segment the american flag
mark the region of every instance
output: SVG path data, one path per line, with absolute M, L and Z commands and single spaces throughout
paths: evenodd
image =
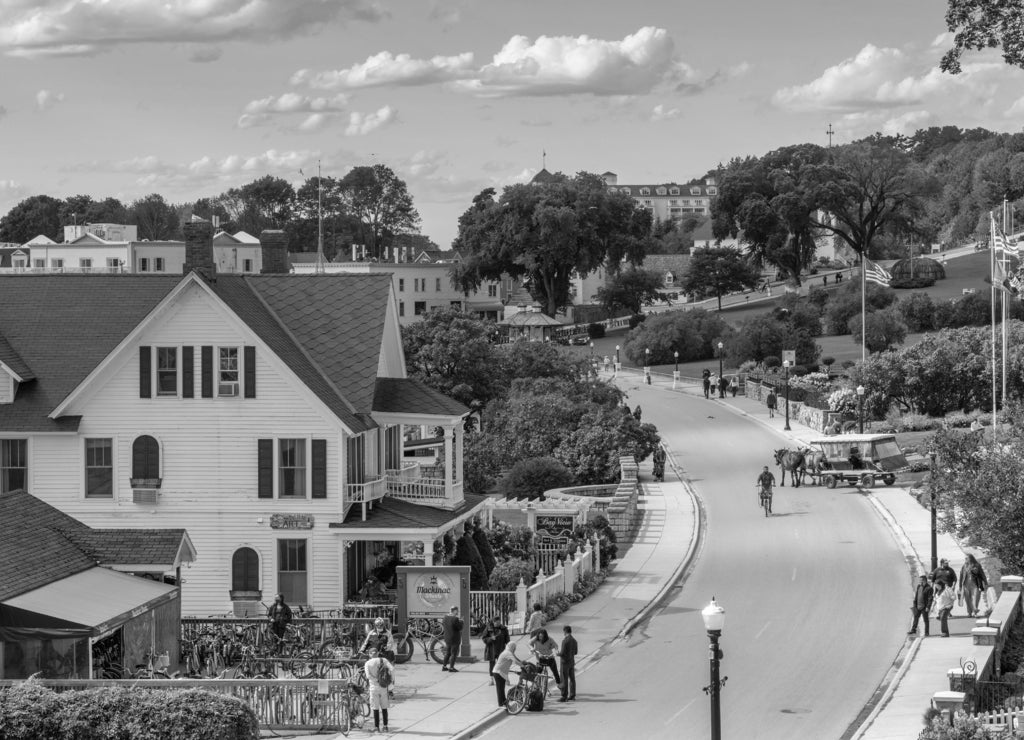
M 872 262 L 864 257 L 864 279 L 886 287 L 890 285 L 893 276 L 886 270 L 878 264 Z
M 1016 244 L 1010 243 L 1008 239 L 997 226 L 993 216 L 990 212 L 992 239 L 993 249 L 1009 254 L 1016 255 L 1020 255 L 1020 247 Z

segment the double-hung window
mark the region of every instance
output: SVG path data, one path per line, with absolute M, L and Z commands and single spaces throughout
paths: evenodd
M 217 395 L 232 397 L 237 396 L 239 392 L 239 349 L 235 347 L 219 347 L 218 352 L 218 388 Z
M 85 496 L 92 498 L 111 498 L 113 494 L 113 479 L 112 438 L 90 438 L 85 440 Z
M 278 474 L 279 478 L 278 489 L 280 497 L 301 498 L 306 498 L 306 439 L 279 439 Z
M 154 258 L 154 272 L 161 272 L 165 271 L 165 261 L 163 257 Z
M 27 479 L 28 463 L 27 450 L 28 444 L 26 439 L 0 439 L 0 495 L 18 489 L 26 489 L 28 483 Z
M 156 347 L 157 359 L 156 368 L 157 396 L 175 396 L 178 392 L 178 360 L 176 347 Z

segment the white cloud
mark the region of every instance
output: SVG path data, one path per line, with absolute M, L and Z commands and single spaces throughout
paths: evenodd
M 678 118 L 681 114 L 680 108 L 669 108 L 662 104 L 658 104 L 652 110 L 650 118 L 652 122 L 658 122 Z
M 293 85 L 305 84 L 318 89 L 360 88 L 397 85 L 423 85 L 463 78 L 472 72 L 473 54 L 468 52 L 453 56 L 436 56 L 429 59 L 415 59 L 407 54 L 394 55 L 386 51 L 368 57 L 363 63 L 344 69 L 315 73 L 309 70 L 301 70 L 292 75 L 291 81 Z
M 1007 109 L 1003 115 L 1007 118 L 1020 118 L 1024 113 L 1024 97 L 1020 97 Z
M 36 106 L 38 110 L 43 111 L 48 110 L 58 103 L 63 102 L 64 98 L 64 93 L 54 92 L 47 89 L 41 89 L 36 94 Z
M 356 112 L 350 113 L 348 125 L 345 131 L 345 136 L 352 136 L 365 135 L 381 127 L 394 122 L 396 111 L 389 106 L 384 106 L 376 111 L 364 114 Z
M 77 55 L 100 53 L 120 44 L 193 42 L 206 43 L 253 40 L 271 40 L 319 30 L 323 25 L 336 20 L 378 21 L 386 14 L 374 0 L 162 0 L 158 3 L 151 0 L 0 0 L 0 52 L 16 56 Z
M 705 77 L 676 57 L 673 40 L 664 28 L 644 27 L 620 40 L 595 39 L 588 36 L 540 36 L 534 40 L 524 36 L 514 36 L 483 66 L 475 66 L 473 53 L 419 59 L 404 53 L 380 52 L 351 67 L 324 71 L 302 69 L 292 75 L 291 84 L 323 89 L 352 89 L 376 86 L 400 86 L 449 84 L 456 89 L 483 97 L 589 94 L 604 96 L 634 96 L 660 88 L 673 89 L 685 92 L 698 91 L 745 72 L 746 65 Z
M 319 128 L 330 118 L 329 114 L 343 111 L 348 103 L 348 97 L 344 94 L 339 94 L 329 97 L 315 97 L 292 93 L 286 93 L 279 96 L 270 96 L 249 102 L 237 122 L 238 128 L 247 128 L 266 124 L 273 120 L 273 116 L 305 113 L 308 114 L 299 126 L 300 130 L 307 131 Z
M 6 213 L 15 205 L 29 195 L 29 188 L 23 185 L 14 180 L 0 180 L 0 212 Z

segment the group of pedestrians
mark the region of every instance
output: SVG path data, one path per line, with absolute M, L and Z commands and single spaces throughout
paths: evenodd
M 578 650 L 578 643 L 573 635 L 571 626 L 564 626 L 562 644 L 553 639 L 544 626 L 545 618 L 541 604 L 535 603 L 525 630 L 530 635 L 529 646 L 539 666 L 549 668 L 561 694 L 559 702 L 575 701 L 576 695 L 575 661 Z M 496 687 L 498 707 L 506 706 L 506 688 L 512 667 L 525 663 L 517 654 L 517 644 L 512 642 L 507 629 L 496 616 L 484 632 L 485 656 L 489 663 L 490 683 Z
M 717 393 L 719 398 L 724 399 L 729 392 L 733 398 L 736 396 L 739 389 L 739 384 L 738 379 L 735 375 L 728 379 L 724 375 L 720 376 L 705 367 L 702 372 L 702 385 L 705 398 L 712 398 Z
M 919 622 L 923 622 L 924 637 L 930 636 L 930 626 L 929 615 L 934 611 L 939 621 L 941 637 L 950 637 L 948 621 L 955 604 L 961 604 L 966 607 L 967 617 L 973 617 L 980 613 L 982 600 L 986 603 L 987 610 L 991 612 L 993 595 L 989 595 L 989 585 L 986 573 L 973 554 L 967 554 L 959 576 L 946 559 L 940 560 L 940 565 L 930 574 L 921 574 L 913 593 L 911 607 L 913 622 L 907 635 L 917 635 Z

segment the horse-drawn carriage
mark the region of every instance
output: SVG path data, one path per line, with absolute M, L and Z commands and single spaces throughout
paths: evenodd
M 879 478 L 887 486 L 894 484 L 898 473 L 907 470 L 909 466 L 893 434 L 845 434 L 817 438 L 810 441 L 810 449 L 797 452 L 782 450 L 776 451 L 776 462 L 794 474 L 794 481 L 799 481 L 801 477 L 809 477 L 813 483 L 835 488 L 840 482 L 872 488 Z

